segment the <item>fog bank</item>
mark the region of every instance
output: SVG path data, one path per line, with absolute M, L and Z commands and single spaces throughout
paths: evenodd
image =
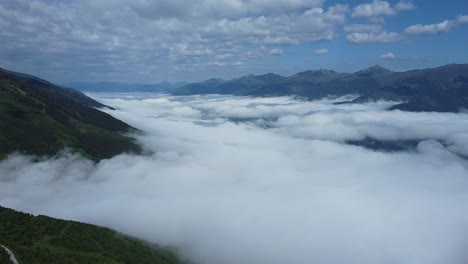
M 425 263 L 466 263 L 468 256 L 466 246 L 468 239 L 468 162 L 461 157 L 468 155 L 468 114 L 385 112 L 392 102 L 379 102 L 360 105 L 333 105 L 341 99 L 306 102 L 285 97 L 275 98 L 253 98 L 222 96 L 171 97 L 162 95 L 120 94 L 93 94 L 100 101 L 117 109 L 107 112 L 144 131 L 137 138 L 151 154 L 147 156 L 120 155 L 96 164 L 68 152 L 33 163 L 33 157 L 13 155 L 0 163 L 0 204 L 20 210 L 102 225 L 164 245 L 175 245 L 185 257 L 196 264 L 281 263 Z M 417 140 L 416 149 L 400 152 L 379 152 L 345 144 L 346 140 L 361 140 L 367 137 L 383 140 Z

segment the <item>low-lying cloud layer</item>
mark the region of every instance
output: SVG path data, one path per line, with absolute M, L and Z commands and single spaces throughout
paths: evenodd
M 460 157 L 468 155 L 468 114 L 409 113 L 385 110 L 391 103 L 381 102 L 358 105 L 333 105 L 341 99 L 306 102 L 285 98 L 251 98 L 208 96 L 181 97 L 155 96 L 150 99 L 133 95 L 95 95 L 103 102 L 118 109 L 109 113 L 145 131 L 138 138 L 153 155 L 145 156 L 121 155 L 96 164 L 71 154 L 65 154 L 35 162 L 29 157 L 14 155 L 0 163 L 0 204 L 27 211 L 100 224 L 158 243 L 177 246 L 185 257 L 196 263 L 268 263 L 466 263 L 468 235 L 468 162 Z M 348 140 L 359 140 L 368 137 L 383 140 L 420 140 L 416 149 L 404 152 L 384 153 L 344 144 Z

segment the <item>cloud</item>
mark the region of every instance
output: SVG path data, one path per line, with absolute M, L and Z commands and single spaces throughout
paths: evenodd
M 370 3 L 360 4 L 354 8 L 351 16 L 354 18 L 373 18 L 381 16 L 391 16 L 395 14 L 400 11 L 407 11 L 415 9 L 415 5 L 410 2 L 400 1 L 393 7 L 386 1 L 378 0 L 374 0 Z
M 383 54 L 378 57 L 381 59 L 394 59 L 397 57 L 392 53 L 385 53 L 387 54 Z
M 440 23 L 434 24 L 425 25 L 421 24 L 413 25 L 405 29 L 405 33 L 409 35 L 433 35 L 447 32 L 454 28 L 462 25 L 468 23 L 468 15 L 461 15 L 452 20 L 446 20 Z
M 414 10 L 416 7 L 413 3 L 409 2 L 400 1 L 395 5 L 394 9 L 400 11 L 405 11 Z
M 388 32 L 382 31 L 384 32 L 376 32 L 378 33 L 370 32 L 357 32 L 351 33 L 347 35 L 347 40 L 353 43 L 381 43 L 394 42 L 400 40 L 400 36 L 398 33 L 392 32 Z
M 279 56 L 283 55 L 283 50 L 276 48 L 275 49 L 271 49 L 270 52 L 270 54 L 275 56 Z
M 351 24 L 344 27 L 344 31 L 348 33 L 346 38 L 349 42 L 358 44 L 367 43 L 380 43 L 395 42 L 401 40 L 401 36 L 395 32 L 388 32 L 383 28 L 381 24 Z
M 468 22 L 468 15 L 459 15 L 461 16 L 457 16 L 456 20 L 455 20 L 458 25 L 460 25 L 467 24 Z
M 292 1 L 280 0 L 267 1 L 263 0 L 259 1 L 225 0 L 200 0 L 195 2 L 189 2 L 182 0 L 163 0 L 155 1 L 138 0 L 134 1 L 116 1 L 125 4 L 130 3 L 130 7 L 137 13 L 142 16 L 152 19 L 157 19 L 170 17 L 181 18 L 183 17 L 188 18 L 221 18 L 236 19 L 244 17 L 274 14 L 282 13 L 290 11 L 295 11 L 299 9 L 307 9 L 319 7 L 323 4 L 323 0 L 296 0 Z
M 328 49 L 316 49 L 318 50 L 314 50 L 314 54 L 319 55 L 324 55 L 329 53 Z
M 240 67 L 245 65 L 245 63 L 241 61 L 238 61 L 234 63 L 234 66 L 236 66 Z
M 197 79 L 202 74 L 211 77 L 214 71 L 228 71 L 234 63 L 247 57 L 252 60 L 270 56 L 259 48 L 264 46 L 268 51 L 279 45 L 292 45 L 334 39 L 336 28 L 344 23 L 348 9 L 346 5 L 323 6 L 323 0 L 266 1 L 216 0 L 184 1 L 180 0 L 166 1 L 127 0 L 105 1 L 64 1 L 6 0 L 0 2 L 0 19 L 3 29 L 0 35 L 0 58 L 5 67 L 34 73 L 45 78 L 53 77 L 52 81 L 65 82 L 85 79 L 90 81 L 106 79 L 112 81 L 158 81 L 171 76 L 176 79 Z M 251 57 L 248 52 L 261 54 L 261 57 Z M 214 61 L 222 63 L 224 68 L 214 65 Z M 39 67 L 34 65 L 48 65 Z
M 366 17 L 371 17 L 385 15 L 393 15 L 396 13 L 395 11 L 390 5 L 387 1 L 375 0 L 373 0 L 371 3 L 361 4 L 357 6 L 353 9 L 352 16 L 353 17 L 357 18 Z
M 345 31 L 349 33 L 352 32 L 371 32 L 378 33 L 383 31 L 382 25 L 378 24 L 349 24 L 351 25 L 346 25 L 344 28 Z
M 343 98 L 307 102 L 288 98 L 258 98 L 219 96 L 203 96 L 181 97 L 138 95 L 119 96 L 100 94 L 98 100 L 117 108 L 109 113 L 143 130 L 137 137 L 153 155 L 147 156 L 121 155 L 97 164 L 74 155 L 64 153 L 55 157 L 34 162 L 31 156 L 13 155 L 0 163 L 0 204 L 22 210 L 104 225 L 132 235 L 165 245 L 175 245 L 185 257 L 196 263 L 214 264 L 255 263 L 389 263 L 463 263 L 468 256 L 465 250 L 468 222 L 465 216 L 468 186 L 468 163 L 457 155 L 468 154 L 467 114 L 433 113 L 409 113 L 398 111 L 384 111 L 392 102 L 379 102 L 360 105 L 333 105 Z M 345 144 L 345 140 L 359 140 L 367 137 L 383 140 L 415 140 L 419 142 L 414 150 L 394 153 L 381 153 Z

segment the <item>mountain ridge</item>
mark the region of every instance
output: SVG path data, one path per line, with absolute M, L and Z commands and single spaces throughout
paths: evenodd
M 394 105 L 389 110 L 417 111 L 457 112 L 468 107 L 468 99 L 467 95 L 468 85 L 468 64 L 449 64 L 440 67 L 397 72 L 385 68 L 379 65 L 375 65 L 353 73 L 341 73 L 331 70 L 309 70 L 285 77 L 280 77 L 260 82 L 256 81 L 261 75 L 249 75 L 221 82 L 210 81 L 209 85 L 204 81 L 187 85 L 176 89 L 173 95 L 218 94 L 229 94 L 243 96 L 260 96 L 264 97 L 277 96 L 296 96 L 311 100 L 323 98 L 329 96 L 340 96 L 352 94 L 360 95 L 357 99 L 347 103 L 361 103 L 369 101 L 382 100 L 400 101 L 405 103 Z
M 127 83 L 115 82 L 79 82 L 67 83 L 63 85 L 80 91 L 85 92 L 152 92 L 169 93 L 173 91 L 178 88 L 188 84 L 189 83 L 183 82 L 177 82 L 173 83 L 164 81 L 164 82 L 153 84 Z

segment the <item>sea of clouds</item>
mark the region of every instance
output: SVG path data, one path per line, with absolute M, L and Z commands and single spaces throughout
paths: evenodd
M 117 109 L 106 112 L 142 130 L 136 137 L 150 154 L 141 156 L 123 154 L 97 164 L 65 151 L 53 158 L 41 159 L 15 154 L 0 163 L 0 205 L 24 211 L 103 225 L 163 245 L 176 246 L 184 257 L 197 264 L 280 263 L 407 263 L 415 264 L 464 263 L 468 261 L 468 139 L 468 113 L 412 113 L 386 110 L 393 102 L 379 102 L 364 104 L 333 104 L 347 98 L 302 101 L 287 97 L 259 98 L 220 96 L 199 96 L 179 97 L 151 94 L 92 94 L 96 99 Z M 345 143 L 350 140 L 362 140 L 366 138 L 385 141 L 414 140 L 420 143 L 414 148 L 398 152 L 380 152 Z

